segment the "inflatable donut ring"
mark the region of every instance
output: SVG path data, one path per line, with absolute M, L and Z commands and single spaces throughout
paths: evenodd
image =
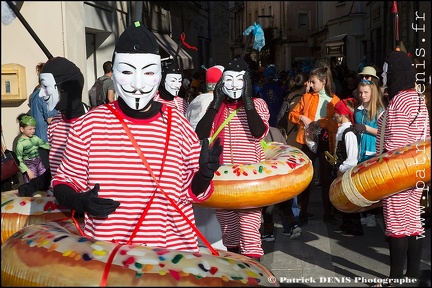
M 313 167 L 312 163 L 305 153 L 296 147 L 276 142 L 268 142 L 264 150 L 266 160 L 257 163 L 229 165 L 224 164 L 216 171 L 213 179 L 214 187 L 214 191 L 210 198 L 205 201 L 193 205 L 212 208 L 235 209 L 244 209 L 260 207 L 276 204 L 292 198 L 296 196 L 306 189 L 313 177 Z
M 426 185 L 424 184 L 431 181 L 431 143 L 430 138 L 423 141 L 419 141 L 393 151 L 384 153 L 361 163 L 334 180 L 331 185 L 329 194 L 332 204 L 339 210 L 347 213 L 364 211 L 371 209 L 380 205 L 380 200 L 407 189 L 416 187 L 422 191 Z
M 45 197 L 46 194 L 41 193 L 37 196 L 33 197 L 19 197 L 17 189 L 12 191 L 3 192 L 1 196 L 1 242 L 2 244 L 13 234 L 22 228 L 32 224 L 39 224 L 60 219 L 71 217 L 71 210 L 60 205 L 54 197 Z
M 126 287 L 139 286 L 143 287 L 156 286 L 162 287 L 183 286 L 217 287 L 266 286 L 278 287 L 279 285 L 267 279 L 274 279 L 273 273 L 260 263 L 248 257 L 227 251 L 219 251 L 219 256 L 215 256 L 207 252 L 194 253 L 143 246 L 123 245 L 86 238 L 79 235 L 77 230 L 71 221 L 54 221 L 46 223 L 28 226 L 20 230 L 10 237 L 1 247 L 1 282 L 2 286 L 17 286 L 21 287 L 30 286 L 70 286 L 74 287 L 83 286 L 122 286 Z

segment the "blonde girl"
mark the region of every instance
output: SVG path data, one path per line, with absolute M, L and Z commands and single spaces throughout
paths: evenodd
M 378 125 L 377 123 L 385 108 L 382 102 L 380 93 L 376 85 L 370 80 L 362 79 L 358 86 L 360 105 L 354 110 L 354 129 L 358 132 L 359 154 L 359 163 L 375 156 L 376 154 L 376 138 Z

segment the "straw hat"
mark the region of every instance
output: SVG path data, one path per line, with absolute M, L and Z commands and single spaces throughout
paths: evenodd
M 376 74 L 376 69 L 371 66 L 365 66 L 361 72 L 358 74 L 363 75 L 371 75 L 373 77 L 377 79 L 379 79 L 379 78 Z

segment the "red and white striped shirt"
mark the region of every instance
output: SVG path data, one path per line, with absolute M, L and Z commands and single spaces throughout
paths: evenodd
M 93 217 L 85 214 L 85 234 L 90 237 L 105 241 L 113 240 L 122 244 L 128 241 L 151 197 L 155 194 L 153 202 L 135 237 L 131 243 L 187 251 L 198 251 L 198 243 L 196 234 L 186 221 L 156 185 L 116 116 L 103 105 L 89 111 L 85 116 L 77 120 L 71 128 L 63 160 L 53 180 L 54 186 L 61 183 L 70 185 L 77 191 L 88 191 L 98 183 L 100 184 L 99 197 L 110 198 L 121 203 L 114 213 L 105 218 Z M 190 187 L 192 179 L 199 168 L 200 144 L 197 136 L 184 116 L 177 109 L 172 109 L 171 130 L 167 138 L 167 105 L 162 106 L 163 116 L 159 113 L 150 119 L 137 119 L 128 117 L 119 109 L 118 101 L 108 104 L 116 109 L 129 128 L 163 190 L 175 203 L 191 222 L 195 225 L 192 203 L 207 200 L 213 191 L 213 185 L 197 197 L 193 194 Z M 162 157 L 167 146 L 166 158 Z
M 418 94 L 414 89 L 399 92 L 390 102 L 385 112 L 387 116 L 384 115 L 378 119 L 378 127 L 376 143 L 376 150 L 379 151 L 380 143 L 380 137 L 383 126 L 383 119 L 386 118 L 384 130 L 384 139 L 383 148 L 387 151 L 392 151 L 396 149 L 407 145 L 430 137 L 430 127 L 427 108 L 423 96 Z M 386 228 L 385 235 L 392 237 L 417 236 L 424 233 L 424 229 L 421 222 L 420 199 L 422 195 L 422 190 L 416 189 L 408 189 L 383 199 L 383 212 Z M 419 179 L 419 181 L 427 181 L 431 179 Z M 425 153 L 420 151 L 418 153 Z
M 52 178 L 56 173 L 58 167 L 59 167 L 63 157 L 67 142 L 69 131 L 72 125 L 78 118 L 70 119 L 71 120 L 65 119 L 62 115 L 59 111 L 53 118 L 51 122 L 48 127 L 47 134 L 48 132 L 48 142 L 51 146 L 49 154 L 49 161 Z
M 177 109 L 184 115 L 186 114 L 186 112 L 188 105 L 187 101 L 183 98 L 178 96 L 175 96 L 174 99 L 169 101 L 162 98 L 161 98 L 159 93 L 157 93 L 154 98 L 154 101 L 158 101 L 158 102 L 166 104 L 171 107 Z
M 260 141 L 267 135 L 269 128 L 268 120 L 270 116 L 267 104 L 262 98 L 254 98 L 254 104 L 257 111 L 266 126 L 266 131 L 260 138 L 256 138 L 251 134 L 247 118 L 246 112 L 244 107 L 241 107 L 233 118 L 223 128 L 224 133 L 222 159 L 223 157 L 223 163 L 230 164 L 242 164 L 259 162 L 265 159 L 264 152 Z M 224 112 L 224 119 L 228 118 L 230 114 L 234 112 L 236 109 L 227 106 Z M 212 135 L 216 132 L 219 127 L 215 127 L 214 122 L 213 124 L 211 134 Z
M 424 96 L 419 95 L 415 90 L 406 90 L 400 92 L 391 100 L 385 112 L 383 113 L 388 113 L 386 117 L 387 119 L 384 134 L 384 143 L 383 148 L 387 151 L 392 151 L 396 149 L 421 140 L 430 136 L 430 130 L 427 107 L 425 103 Z M 384 117 L 380 117 L 378 121 L 378 127 L 376 143 L 376 148 L 379 152 L 380 142 L 380 137 L 382 122 Z M 410 124 L 415 118 L 415 120 L 410 126 Z

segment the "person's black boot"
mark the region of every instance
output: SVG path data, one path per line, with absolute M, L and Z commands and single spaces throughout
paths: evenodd
M 419 279 L 420 275 L 420 268 L 421 260 L 422 248 L 423 238 L 418 237 L 414 236 L 409 236 L 408 239 L 407 265 L 407 268 L 405 276 L 409 278 Z
M 396 237 L 389 237 L 390 251 L 390 272 L 389 279 L 403 279 L 403 272 L 404 268 L 405 260 L 407 256 L 408 242 L 408 237 L 394 238 Z

